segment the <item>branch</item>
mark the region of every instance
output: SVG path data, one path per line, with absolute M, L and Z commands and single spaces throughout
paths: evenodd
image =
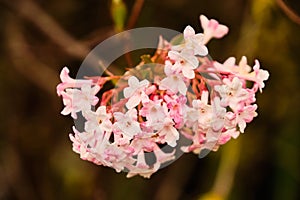
M 222 155 L 215 180 L 213 186 L 209 192 L 203 196 L 198 199 L 201 200 L 207 200 L 218 199 L 220 200 L 227 199 L 231 191 L 235 175 L 235 173 L 237 166 L 239 162 L 240 152 L 240 141 L 231 141 L 230 144 L 227 144 L 222 147 Z
M 56 21 L 31 0 L 22 1 L 20 0 L 15 1 L 3 0 L 5 4 L 14 10 L 23 17 L 23 18 L 32 23 L 37 27 L 47 36 L 55 43 L 63 49 L 67 53 L 72 56 L 81 60 L 85 58 L 90 51 L 91 50 L 81 42 L 80 43 L 62 29 L 56 22 Z M 107 75 L 113 76 L 113 74 L 102 66 L 100 66 Z
M 128 29 L 132 29 L 135 25 L 142 9 L 144 2 L 144 0 L 136 0 L 134 4 L 133 8 L 131 12 L 131 14 L 128 21 L 127 28 Z
M 10 16 L 7 17 L 7 22 L 5 30 L 6 39 L 8 48 L 8 52 L 11 57 L 11 61 L 12 61 L 17 71 L 18 71 L 22 74 L 32 82 L 42 89 L 52 94 L 54 93 L 55 89 L 55 85 L 59 82 L 57 73 L 49 67 L 42 63 L 37 60 L 33 54 L 31 54 L 27 47 L 28 46 L 20 28 L 20 24 Z
M 288 6 L 282 1 L 284 0 L 276 0 L 276 1 L 279 6 L 290 19 L 296 23 L 300 25 L 300 17 Z

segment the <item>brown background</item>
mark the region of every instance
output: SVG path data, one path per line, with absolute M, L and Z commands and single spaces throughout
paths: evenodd
M 231 141 L 215 153 L 211 153 L 203 159 L 199 159 L 194 155 L 185 155 L 171 165 L 159 171 L 149 181 L 138 176 L 127 180 L 124 173 L 118 174 L 112 169 L 97 166 L 82 160 L 71 149 L 71 143 L 68 138 L 73 122 L 70 117 L 65 117 L 59 114 L 62 108 L 61 99 L 56 96 L 55 88 L 59 81 L 58 75 L 63 66 L 68 66 L 74 75 L 88 52 L 97 44 L 114 33 L 114 24 L 110 13 L 111 1 L 105 0 L 37 0 L 33 1 L 25 0 L 0 0 L 0 89 L 1 93 L 0 104 L 0 199 L 43 199 L 47 200 L 56 199 L 160 199 L 164 200 L 185 199 L 299 199 L 299 187 L 300 179 L 299 172 L 300 108 L 299 104 L 300 30 L 295 13 L 300 10 L 298 1 L 287 1 L 292 11 L 272 0 L 188 0 L 166 0 L 162 1 L 152 0 L 144 1 L 124 0 L 128 10 L 126 25 L 131 18 L 130 27 L 156 26 L 182 31 L 187 24 L 192 25 L 197 31 L 201 31 L 198 18 L 201 13 L 211 18 L 215 18 L 230 27 L 230 34 L 223 39 L 209 43 L 210 53 L 213 58 L 222 62 L 229 56 L 235 56 L 239 59 L 243 55 L 247 55 L 251 66 L 255 58 L 259 59 L 263 68 L 269 70 L 271 76 L 262 95 L 258 93 L 259 115 L 247 128 L 244 134 L 237 140 Z M 123 65 L 111 70 L 118 72 L 129 66 Z M 143 6 L 139 14 L 138 7 L 142 2 Z M 137 17 L 129 17 L 136 13 Z

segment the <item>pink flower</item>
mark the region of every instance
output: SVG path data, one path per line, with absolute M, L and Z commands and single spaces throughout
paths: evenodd
M 82 139 L 80 136 L 80 132 L 78 132 L 73 126 L 74 135 L 73 137 L 73 134 L 69 134 L 70 139 L 73 143 L 73 151 L 79 154 L 80 154 L 80 158 L 84 160 L 92 160 L 92 157 L 89 151 L 88 146 Z
M 163 151 L 161 149 L 158 145 L 156 145 L 153 152 L 154 152 L 156 158 L 156 162 L 160 164 L 170 161 L 175 159 L 175 150 L 169 153 L 166 153 Z
M 194 29 L 190 26 L 187 26 L 184 30 L 183 34 L 184 36 L 184 44 L 179 45 L 175 46 L 172 47 L 172 50 L 179 51 L 186 49 L 193 50 L 195 56 L 196 55 L 205 56 L 208 54 L 208 50 L 203 41 L 204 35 L 200 33 L 201 34 L 196 34 Z
M 243 56 L 240 61 L 238 65 L 238 67 L 235 63 L 235 58 L 231 57 L 226 60 L 223 64 L 221 64 L 215 61 L 214 63 L 214 67 L 220 72 L 224 74 L 230 75 L 233 77 L 237 77 L 254 82 L 254 88 L 255 90 L 259 89 L 261 93 L 265 85 L 264 82 L 265 81 L 269 78 L 269 74 L 268 71 L 260 69 L 260 65 L 258 60 L 255 60 L 255 64 L 253 67 L 254 72 L 253 70 L 251 73 L 251 68 L 247 63 L 247 57 Z
M 260 69 L 260 65 L 258 60 L 255 60 L 255 64 L 253 68 L 253 69 L 255 73 L 255 78 L 254 80 L 256 84 L 257 84 L 260 91 L 261 93 L 262 91 L 262 87 L 263 89 L 265 85 L 263 81 L 266 81 L 269 77 L 269 72 L 265 70 Z
M 96 131 L 94 130 L 100 129 L 107 132 L 111 132 L 112 130 L 112 124 L 110 120 L 111 116 L 112 116 L 111 113 L 107 113 L 106 110 L 106 106 L 100 106 L 100 108 L 99 106 L 95 112 L 92 111 L 88 112 L 87 111 L 84 115 L 87 121 L 85 123 L 85 130 L 89 132 Z
M 120 112 L 116 112 L 113 114 L 116 121 L 114 124 L 114 127 L 118 130 L 123 133 L 124 136 L 130 140 L 131 139 L 136 135 L 141 132 L 141 129 L 138 121 L 137 120 L 137 111 L 136 109 L 132 109 L 130 110 L 129 110 L 124 114 Z
M 155 146 L 155 138 L 151 136 L 157 135 L 153 133 L 152 133 L 150 134 L 142 134 L 138 135 L 134 138 L 130 144 L 130 145 L 134 150 L 134 155 L 136 155 L 141 151 L 152 152 Z
M 237 128 L 232 128 L 227 130 L 223 133 L 221 134 L 225 136 L 223 137 L 226 137 L 228 135 L 233 138 L 235 139 L 239 136 L 240 132 L 235 129 Z M 224 145 L 227 141 L 223 143 Z
M 106 77 L 86 77 L 87 80 L 78 80 L 70 78 L 68 68 L 64 67 L 60 74 L 61 83 L 57 87 L 57 94 L 62 97 L 64 108 L 61 113 L 65 115 L 70 114 L 75 120 L 79 111 L 85 119 L 81 133 L 73 127 L 74 134 L 69 135 L 74 150 L 83 159 L 97 164 L 114 168 L 117 173 L 123 170 L 128 171 L 127 177 L 139 175 L 147 179 L 160 168 L 176 159 L 175 152 L 179 144 L 179 139 L 182 135 L 191 142 L 180 148 L 184 152 L 192 152 L 199 155 L 199 159 L 206 156 L 211 150 L 215 151 L 222 145 L 226 143 L 232 138 L 236 138 L 245 131 L 246 125 L 254 119 L 257 115 L 256 111 L 255 94 L 265 86 L 264 81 L 268 79 L 270 73 L 261 69 L 259 63 L 256 59 L 254 67 L 248 66 L 247 59 L 244 55 L 237 65 L 235 58 L 230 57 L 223 63 L 213 61 L 206 57 L 199 57 L 208 55 L 208 50 L 205 45 L 210 39 L 223 37 L 228 32 L 228 28 L 214 20 L 201 15 L 200 20 L 205 34 L 196 34 L 194 29 L 190 25 L 185 28 L 183 34 L 183 43 L 173 46 L 160 37 L 158 48 L 154 56 L 150 58 L 152 62 L 165 63 L 164 68 L 156 64 L 152 69 L 141 66 L 148 61 L 142 61 L 133 71 L 125 73 L 123 77 L 109 73 Z M 97 94 L 106 81 L 128 79 L 128 86 L 122 84 L 118 87 L 101 92 L 102 96 L 100 104 L 94 109 L 98 102 Z M 152 83 L 145 79 L 140 81 L 137 77 L 131 74 L 137 74 L 138 70 L 144 70 L 140 73 L 151 79 Z M 162 147 L 173 148 L 173 152 L 166 152 Z M 181 35 L 173 40 L 174 44 L 182 39 Z M 151 154 L 153 160 L 148 160 L 148 153 Z M 253 83 L 253 87 L 248 87 L 249 82 Z M 164 69 L 165 77 L 160 71 Z M 123 90 L 124 97 L 119 93 Z
M 206 129 L 210 127 L 212 122 L 213 112 L 211 105 L 208 104 L 208 97 L 209 99 L 208 91 L 203 91 L 201 95 L 201 100 L 197 99 L 198 100 L 193 100 L 192 104 L 194 109 L 197 110 L 197 117 L 198 127 L 199 125 L 202 129 Z
M 227 132 L 222 132 L 222 134 L 220 136 L 218 140 L 218 144 L 221 145 L 225 144 L 230 140 L 232 136 L 230 135 L 229 131 L 225 131 Z M 236 131 L 234 132 L 238 132 L 238 133 L 240 132 Z M 230 132 L 232 130 L 231 128 Z
M 166 142 L 169 146 L 174 147 L 175 147 L 177 143 L 176 142 L 179 138 L 179 134 L 176 128 L 174 128 L 174 122 L 169 118 L 165 118 L 164 121 L 164 125 L 162 129 L 157 133 L 158 135 L 164 138 L 165 139 L 161 142 Z
M 215 97 L 212 103 L 212 107 L 213 117 L 211 127 L 214 131 L 218 131 L 222 130 L 225 124 L 225 120 L 226 110 L 223 106 L 221 106 L 220 98 L 219 97 Z
M 186 95 L 187 87 L 184 81 L 183 76 L 176 71 L 177 70 L 172 70 L 172 66 L 167 62 L 164 69 L 165 73 L 168 76 L 162 80 L 159 85 L 159 89 L 162 90 L 168 90 L 175 94 L 178 92 L 183 95 Z
M 245 128 L 247 123 L 251 122 L 253 119 L 253 118 L 257 116 L 257 113 L 255 112 L 257 108 L 257 105 L 255 104 L 253 105 L 249 105 L 244 107 L 240 110 L 237 111 L 237 113 L 235 113 L 235 121 L 238 126 L 241 133 L 244 133 Z
M 204 31 L 204 35 L 203 44 L 207 44 L 211 38 L 221 38 L 228 33 L 229 30 L 227 26 L 219 24 L 215 19 L 210 19 L 210 20 L 205 16 L 204 15 L 200 15 L 200 19 L 201 25 Z
M 222 73 L 225 74 L 231 74 L 233 71 L 235 65 L 236 59 L 233 57 L 228 58 L 223 64 L 222 64 L 216 61 L 213 62 L 214 66 L 217 70 L 217 71 Z
M 223 79 L 223 85 L 217 85 L 213 88 L 220 94 L 221 98 L 221 102 L 222 106 L 229 106 L 232 108 L 230 109 L 236 110 L 241 102 L 244 101 L 245 101 L 249 98 L 249 94 L 247 90 L 242 87 L 243 84 L 239 78 L 235 77 L 234 77 L 232 81 L 228 79 L 227 78 Z
M 143 108 L 140 111 L 140 115 L 144 117 L 146 117 L 147 121 L 146 124 L 148 127 L 152 127 L 154 130 L 158 130 L 163 124 L 164 119 L 167 117 L 167 108 L 164 102 L 164 104 L 163 105 L 161 100 L 153 101 L 150 100 L 150 101 L 143 104 Z
M 135 76 L 131 76 L 128 81 L 128 83 L 129 87 L 126 87 L 124 90 L 124 96 L 125 98 L 129 98 L 128 102 L 126 103 L 126 107 L 129 109 L 131 109 L 135 107 L 141 102 L 146 101 L 148 100 L 148 96 L 145 94 L 145 90 L 147 86 L 148 88 L 149 83 L 147 80 L 139 81 Z
M 185 146 L 181 147 L 181 150 L 184 152 L 193 152 L 197 154 L 200 152 L 200 148 L 202 147 L 205 142 L 205 138 L 204 134 L 200 130 L 196 130 L 193 135 L 191 135 L 183 133 L 185 137 L 186 137 L 191 140 L 192 140 L 192 144 L 188 146 Z
M 199 62 L 197 58 L 193 55 L 193 51 L 184 49 L 180 53 L 176 51 L 169 51 L 168 55 L 170 59 L 174 60 L 175 62 L 175 64 L 171 67 L 174 69 L 178 69 L 183 72 L 183 76 L 189 79 L 193 79 L 195 76 L 194 69 L 195 69 L 199 66 Z
M 175 128 L 176 127 L 177 128 L 183 125 L 184 121 L 184 115 L 185 115 L 187 98 L 185 96 L 181 95 L 179 97 L 176 95 L 170 97 L 167 95 L 165 95 L 164 98 L 167 103 L 167 107 L 169 108 L 169 112 L 170 116 L 174 121 L 176 124 Z
M 246 75 L 250 73 L 251 69 L 251 68 L 247 63 L 247 58 L 244 56 L 243 55 L 239 63 L 237 68 L 239 73 L 240 74 L 244 74 Z
M 144 152 L 140 152 L 142 153 L 138 154 L 137 162 L 136 166 L 131 166 L 129 169 L 129 171 L 126 177 L 129 178 L 130 178 L 136 175 L 139 175 L 145 178 L 150 178 L 150 176 L 158 170 L 160 166 L 160 163 L 158 162 L 154 163 L 154 165 L 152 166 L 148 166 L 145 161 L 145 157 Z
M 62 82 L 62 83 L 59 84 L 56 89 L 57 89 L 57 93 L 59 96 L 62 95 L 63 91 L 67 88 L 79 88 L 83 86 L 81 85 L 90 85 L 92 84 L 92 80 L 78 80 L 74 79 L 69 76 L 69 69 L 66 67 L 64 67 L 61 72 L 60 74 L 60 78 Z
M 200 150 L 199 155 L 201 157 L 206 156 L 208 154 L 207 150 L 212 151 L 210 150 L 216 151 L 219 145 L 218 142 L 222 136 L 222 135 L 221 131 L 215 131 L 211 129 L 210 129 L 206 132 L 205 141 L 203 145 Z M 201 150 L 206 150 L 203 152 L 201 152 Z M 200 155 L 203 154 L 205 155 Z
M 67 115 L 71 113 L 71 115 L 75 120 L 77 117 L 77 112 L 83 111 L 83 112 L 87 111 L 91 109 L 91 106 L 95 106 L 97 104 L 98 100 L 98 99 L 95 95 L 97 94 L 100 89 L 100 87 L 96 85 L 97 86 L 92 87 L 91 85 L 84 84 L 86 85 L 82 85 L 81 90 L 77 89 L 66 89 L 66 92 L 62 92 L 61 94 L 63 98 L 63 103 L 65 107 L 60 114 Z

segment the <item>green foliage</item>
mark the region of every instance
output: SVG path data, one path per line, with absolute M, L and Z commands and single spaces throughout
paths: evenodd
M 117 32 L 122 32 L 120 31 L 124 30 L 126 19 L 127 13 L 127 9 L 125 3 L 124 4 L 123 0 L 112 0 L 111 5 L 111 15 L 113 19 L 115 28 L 116 33 Z

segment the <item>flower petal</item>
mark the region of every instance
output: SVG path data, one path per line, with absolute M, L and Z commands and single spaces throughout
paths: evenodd
M 183 35 L 184 33 L 184 38 L 187 38 L 195 35 L 195 31 L 189 24 L 184 30 Z

